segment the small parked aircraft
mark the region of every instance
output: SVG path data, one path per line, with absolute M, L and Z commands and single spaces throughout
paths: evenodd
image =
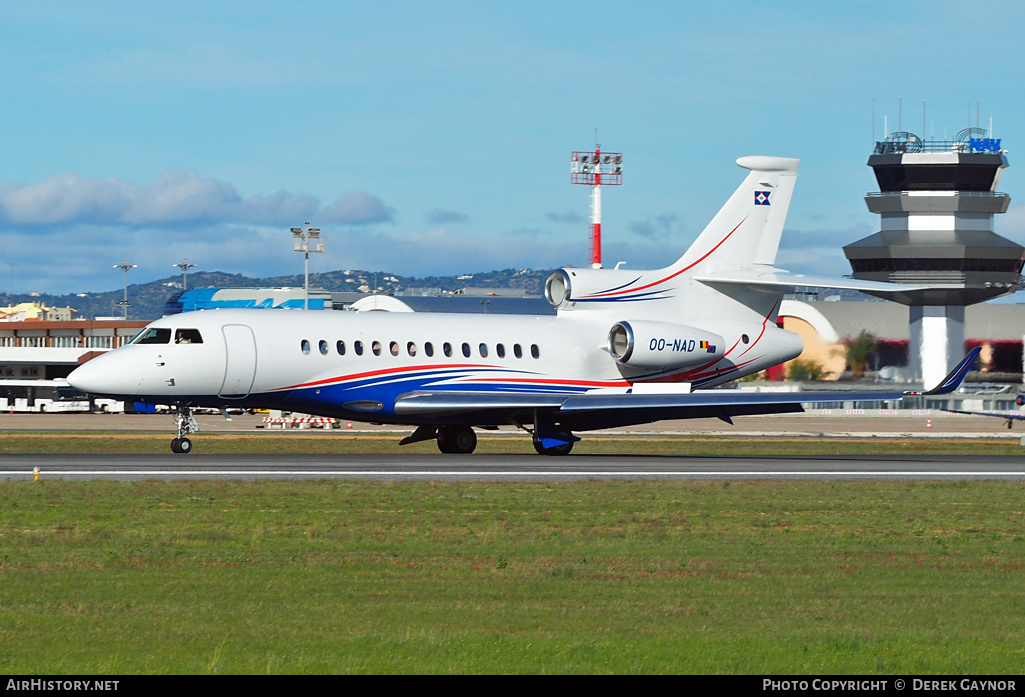
M 971 411 L 948 409 L 943 410 L 948 412 L 969 415 L 975 415 L 999 418 L 1005 420 L 1007 429 L 1012 429 L 1014 421 L 1025 421 L 1025 410 L 1014 412 L 990 411 Z M 1019 408 L 1025 405 L 1025 394 L 1017 394 L 1015 402 Z
M 538 454 L 565 455 L 579 439 L 575 432 L 673 419 L 801 412 L 801 403 L 900 399 L 902 392 L 813 392 L 761 393 L 732 389 L 710 389 L 799 356 L 803 349 L 802 339 L 776 325 L 783 293 L 805 286 L 867 290 L 910 290 L 915 287 L 793 274 L 773 266 L 796 179 L 798 159 L 756 156 L 736 160 L 749 174 L 687 251 L 666 269 L 640 271 L 566 267 L 553 272 L 544 284 L 547 299 L 557 310 L 557 316 L 534 316 L 282 310 L 270 309 L 196 311 L 162 318 L 145 327 L 130 344 L 97 357 L 76 369 L 67 380 L 76 388 L 90 393 L 175 407 L 178 431 L 170 447 L 179 454 L 191 451 L 194 407 L 279 409 L 344 419 L 416 426 L 402 444 L 434 439 L 443 453 L 471 453 L 477 444 L 474 429 L 515 425 L 530 433 Z M 955 390 L 975 358 L 971 354 L 930 394 Z

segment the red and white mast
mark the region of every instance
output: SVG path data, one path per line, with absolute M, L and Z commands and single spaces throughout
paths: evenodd
M 571 183 L 592 185 L 591 202 L 591 267 L 601 268 L 601 185 L 622 185 L 622 153 L 601 153 L 599 144 L 594 151 L 576 151 L 571 154 Z

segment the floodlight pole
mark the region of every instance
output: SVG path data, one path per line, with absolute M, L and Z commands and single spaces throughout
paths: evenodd
M 304 299 L 304 309 L 309 310 L 309 255 L 311 252 L 316 253 L 322 253 L 325 251 L 323 242 L 320 238 L 320 228 L 309 228 L 310 223 L 306 222 L 303 227 L 295 227 L 291 228 L 294 244 L 293 251 L 298 252 L 303 252 L 305 256 Z M 316 241 L 316 247 L 312 249 L 310 247 L 310 240 Z
M 193 263 L 189 263 L 187 259 L 183 259 L 183 262 L 171 265 L 174 267 L 181 268 L 183 272 L 183 291 L 187 291 L 187 273 L 188 269 L 197 266 Z
M 116 264 L 112 267 L 122 269 L 124 273 L 124 294 L 123 301 L 119 302 L 118 304 L 122 305 L 123 313 L 123 319 L 127 319 L 127 310 L 129 305 L 127 292 L 128 284 L 127 274 L 129 269 L 137 268 L 137 265 L 128 263 L 126 259 L 120 264 Z
M 602 153 L 598 144 L 594 151 L 576 151 L 571 154 L 571 182 L 575 184 L 584 184 L 592 186 L 591 205 L 591 267 L 602 268 L 601 251 L 601 185 L 622 185 L 622 153 Z

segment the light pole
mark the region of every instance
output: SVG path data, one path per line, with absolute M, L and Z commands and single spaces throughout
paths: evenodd
M 305 271 L 304 290 L 305 296 L 304 305 L 304 309 L 309 310 L 309 253 L 324 253 L 324 244 L 320 237 L 320 228 L 310 228 L 308 222 L 302 227 L 291 227 L 294 243 L 293 251 L 298 252 L 303 252 L 305 255 Z M 312 249 L 310 247 L 311 240 L 316 242 L 316 247 Z
M 187 289 L 187 273 L 188 269 L 196 266 L 196 264 L 188 262 L 186 258 L 181 263 L 173 264 L 173 267 L 181 268 L 183 272 L 183 291 Z
M 129 304 L 127 291 L 128 285 L 127 273 L 129 269 L 137 268 L 137 265 L 128 263 L 126 259 L 120 264 L 116 264 L 112 267 L 122 269 L 124 273 L 124 295 L 123 300 L 116 304 L 121 305 L 123 310 L 123 318 L 127 320 L 127 311 Z
M 602 268 L 601 247 L 601 185 L 617 186 L 622 184 L 622 153 L 602 153 L 598 144 L 594 151 L 574 151 L 571 157 L 571 183 L 582 184 L 592 186 L 591 205 L 591 226 L 592 230 L 591 251 L 591 268 Z

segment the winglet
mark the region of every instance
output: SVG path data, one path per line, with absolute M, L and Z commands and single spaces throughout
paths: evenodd
M 969 352 L 962 360 L 941 382 L 941 383 L 932 389 L 924 392 L 910 391 L 904 392 L 905 396 L 923 395 L 925 396 L 949 394 L 958 388 L 973 365 L 981 352 L 981 347 L 976 347 Z

